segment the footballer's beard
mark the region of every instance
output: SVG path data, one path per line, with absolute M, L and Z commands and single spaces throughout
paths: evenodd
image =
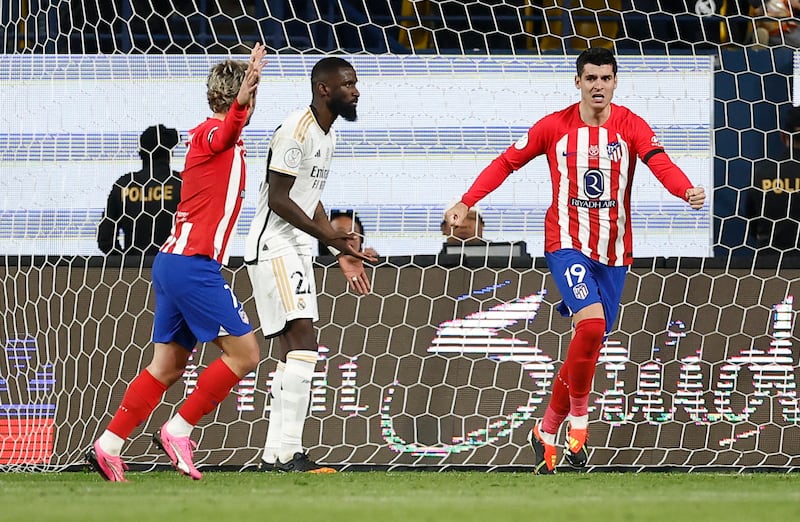
M 355 104 L 346 103 L 341 100 L 335 99 L 331 99 L 328 105 L 329 110 L 333 113 L 341 116 L 348 121 L 357 121 L 357 108 Z

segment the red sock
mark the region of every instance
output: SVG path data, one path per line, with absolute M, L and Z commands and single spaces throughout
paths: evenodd
M 588 414 L 588 398 L 591 388 L 597 362 L 605 333 L 605 320 L 601 318 L 590 318 L 580 321 L 575 327 L 575 333 L 568 349 L 566 365 L 567 364 L 569 371 L 568 387 L 572 405 L 570 413 L 577 416 Z
M 130 383 L 124 395 L 121 403 L 107 429 L 123 439 L 127 439 L 136 427 L 149 417 L 153 410 L 160 402 L 167 388 L 165 384 L 154 378 L 146 368 Z
M 570 397 L 570 414 L 574 417 L 578 417 L 588 415 L 588 411 L 589 395 L 587 395 L 580 397 Z
M 196 425 L 204 415 L 214 410 L 229 394 L 232 388 L 239 382 L 240 378 L 226 365 L 222 359 L 217 359 L 210 364 L 200 375 L 195 389 L 178 411 L 182 418 L 192 425 Z
M 542 420 L 542 430 L 547 433 L 554 434 L 558 433 L 559 428 L 570 411 L 570 401 L 569 392 L 567 384 L 568 376 L 568 368 L 565 363 L 556 375 L 553 383 L 550 401 Z

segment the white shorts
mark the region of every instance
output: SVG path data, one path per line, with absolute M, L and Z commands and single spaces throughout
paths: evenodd
M 313 322 L 318 320 L 318 311 L 315 280 L 312 263 L 312 256 L 299 255 L 292 253 L 277 258 L 262 260 L 255 264 L 246 265 L 252 287 L 262 332 L 265 337 L 272 337 L 282 332 L 290 320 L 309 318 Z

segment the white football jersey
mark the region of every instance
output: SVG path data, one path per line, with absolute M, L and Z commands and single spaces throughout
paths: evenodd
M 336 141 L 332 127 L 327 134 L 321 129 L 309 107 L 291 113 L 275 131 L 270 142 L 268 155 L 267 170 L 295 177 L 295 181 L 289 197 L 312 219 L 319 202 L 328 176 Z M 296 228 L 268 208 L 268 174 L 261 184 L 256 212 L 245 243 L 245 262 L 274 258 L 293 250 L 303 255 L 313 255 L 318 240 Z

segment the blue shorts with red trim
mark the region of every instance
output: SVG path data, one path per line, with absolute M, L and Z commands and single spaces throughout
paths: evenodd
M 609 266 L 594 260 L 575 249 L 563 249 L 550 253 L 545 253 L 546 262 L 562 297 L 562 301 L 558 307 L 559 312 L 566 317 L 573 315 L 590 304 L 602 303 L 606 324 L 606 333 L 610 332 L 617 318 L 625 279 L 628 270 L 628 266 Z
M 205 256 L 187 256 L 158 252 L 152 265 L 152 284 L 155 294 L 155 308 L 153 334 L 153 341 L 159 343 L 176 342 L 188 350 L 193 349 L 197 341 L 208 342 L 224 335 L 242 336 L 253 330 L 242 305 L 236 297 L 227 281 L 222 276 L 220 263 Z

